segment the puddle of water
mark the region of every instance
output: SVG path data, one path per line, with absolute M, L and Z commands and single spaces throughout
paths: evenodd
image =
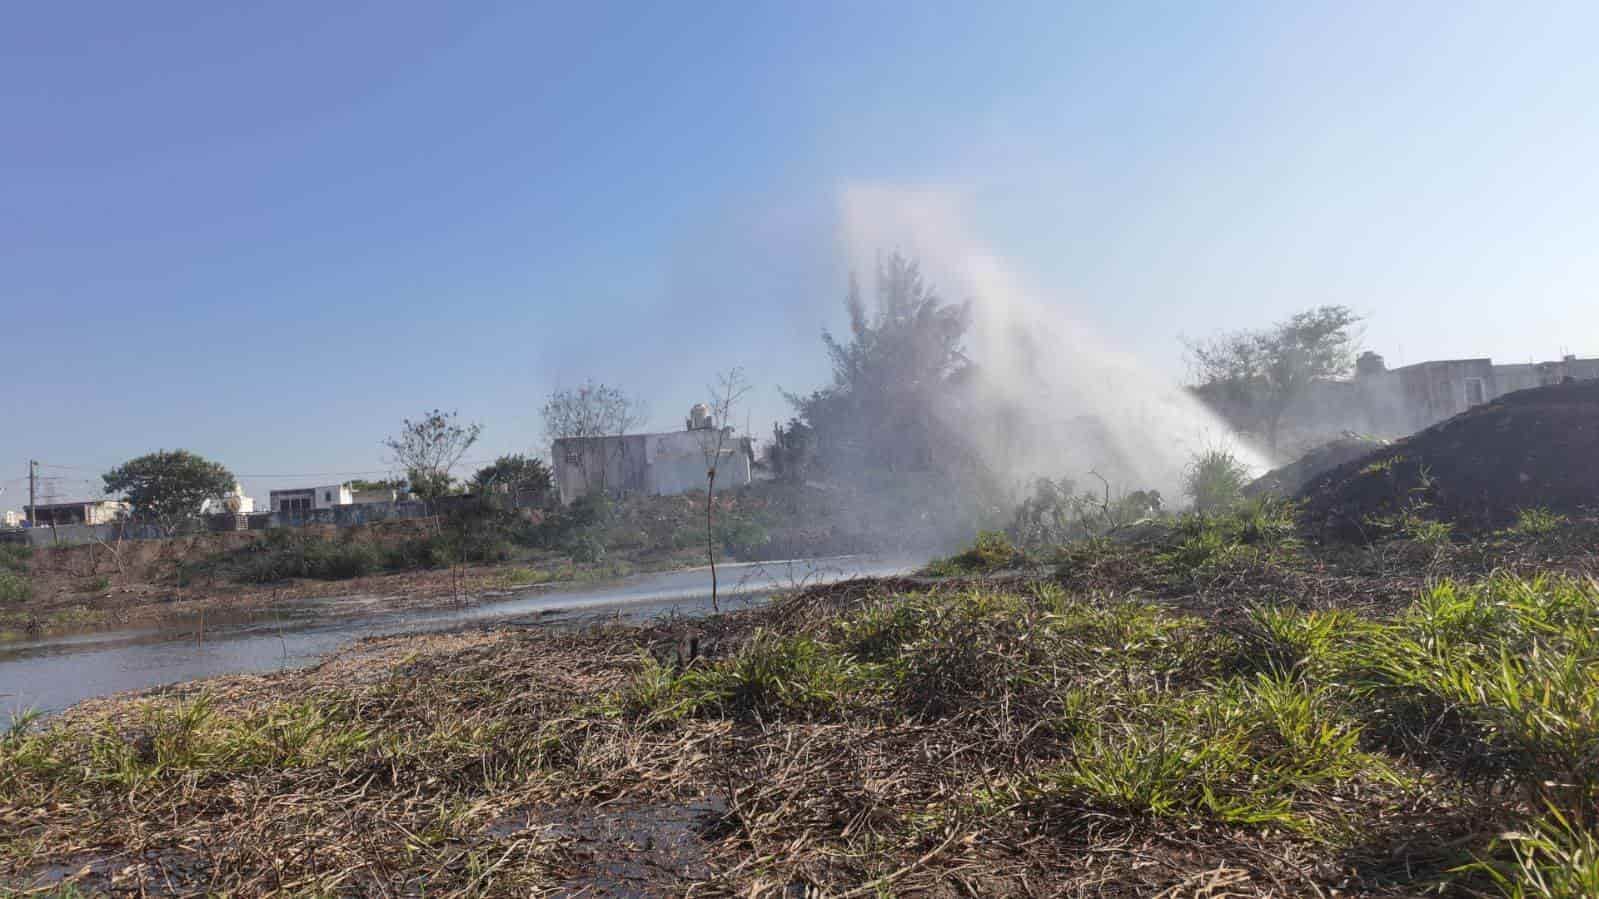
M 653 896 L 683 880 L 692 881 L 709 877 L 708 838 L 721 826 L 729 807 L 724 796 L 714 794 L 692 801 L 580 807 L 553 806 L 515 811 L 488 825 L 488 832 L 500 838 L 538 830 L 544 839 L 557 843 L 583 873 L 564 882 L 552 892 L 551 896 Z
M 612 583 L 574 587 L 543 587 L 466 607 L 380 612 L 329 619 L 326 601 L 220 620 L 222 616 L 207 615 L 204 642 L 195 640 L 195 625 L 86 634 L 0 645 L 0 717 L 26 709 L 55 713 L 85 699 L 227 674 L 271 671 L 314 664 L 337 649 L 363 637 L 446 630 L 520 619 L 556 626 L 579 626 L 603 617 L 639 622 L 667 614 L 694 616 L 709 613 L 709 571 L 697 569 L 629 577 Z M 776 590 L 861 577 L 900 574 L 921 563 L 868 557 L 839 557 L 824 559 L 720 566 L 723 608 L 762 601 Z

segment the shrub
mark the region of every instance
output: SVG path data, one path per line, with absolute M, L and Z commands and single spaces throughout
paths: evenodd
M 1229 451 L 1212 449 L 1200 454 L 1191 461 L 1184 477 L 1184 492 L 1191 500 L 1195 511 L 1205 515 L 1231 509 L 1243 499 L 1243 487 L 1250 481 L 1249 469 Z
M 780 637 L 761 631 L 736 656 L 708 667 L 695 667 L 675 674 L 652 660 L 635 681 L 627 698 L 627 706 L 635 713 L 662 720 L 704 714 L 768 718 L 787 715 L 805 717 L 838 709 L 863 683 L 864 667 L 836 651 L 830 646 L 807 637 Z
M 1599 748 L 1599 585 L 1574 579 L 1497 577 L 1478 585 L 1461 586 L 1445 580 L 1427 589 L 1402 617 L 1375 630 L 1350 648 L 1347 680 L 1372 703 L 1371 719 L 1400 746 L 1444 753 L 1462 769 L 1513 775 L 1532 796 L 1585 826 L 1593 826 L 1599 795 L 1599 771 L 1593 764 Z
M 319 579 L 334 580 L 347 579 L 367 575 L 378 568 L 379 554 L 375 547 L 364 543 L 350 542 L 334 546 L 314 557 L 308 576 Z
M 923 571 L 934 576 L 950 576 L 992 572 L 1019 564 L 1024 561 L 1024 556 L 1011 542 L 1009 536 L 1001 531 L 987 531 L 979 534 L 972 547 L 959 554 L 931 562 Z
M 383 566 L 390 570 L 430 569 L 444 567 L 449 564 L 449 559 L 444 541 L 435 534 L 408 539 L 384 551 Z
M 236 579 L 246 582 L 267 583 L 294 578 L 308 578 L 330 580 L 348 579 L 372 573 L 379 567 L 380 554 L 376 547 L 360 541 L 334 541 L 285 529 L 269 531 L 262 540 L 240 552 L 229 562 L 221 562 L 225 566 L 231 564 Z
M 2 543 L 0 547 L 0 569 L 21 573 L 28 571 L 27 561 L 31 558 L 33 550 L 31 546 L 24 544 L 18 544 Z
M 607 527 L 615 517 L 615 504 L 604 494 L 596 491 L 583 495 L 565 507 L 555 510 L 540 523 L 519 533 L 520 539 L 531 546 L 563 552 L 569 555 L 576 561 L 590 563 L 603 560 L 609 545 L 606 535 Z
M 715 520 L 714 531 L 716 540 L 729 554 L 740 555 L 745 554 L 769 542 L 770 536 L 767 530 L 761 524 L 746 516 L 725 514 Z
M 1568 522 L 1567 517 L 1541 508 L 1531 508 L 1518 510 L 1516 524 L 1508 530 L 1512 535 L 1525 538 L 1534 538 L 1546 536 L 1556 531 Z
M 1088 492 L 1077 493 L 1074 483 L 1068 478 L 1040 478 L 1034 482 L 1033 493 L 1016 508 L 1010 528 L 1011 537 L 1025 550 L 1035 550 L 1098 537 L 1145 519 L 1159 516 L 1162 511 L 1162 498 L 1157 490 L 1136 490 L 1111 499 L 1108 488 L 1099 494 Z
M 1599 835 L 1575 822 L 1552 807 L 1544 817 L 1525 827 L 1502 836 L 1495 847 L 1495 855 L 1510 857 L 1483 859 L 1468 867 L 1468 871 L 1485 873 L 1507 898 L 1514 899 L 1561 899 L 1599 896 Z
M 1326 798 L 1351 783 L 1396 785 L 1399 781 L 1387 762 L 1360 749 L 1361 726 L 1341 711 L 1331 690 L 1278 676 L 1260 675 L 1253 679 L 1228 681 L 1207 692 L 1152 694 L 1130 702 L 1124 696 L 1117 711 L 1088 723 L 1072 738 L 1070 760 L 1042 777 L 1038 788 L 1046 794 L 1061 793 L 1115 810 L 1164 818 L 1209 818 L 1224 822 L 1314 832 L 1330 825 L 1348 826 L 1354 822 L 1335 820 L 1337 805 Z
M 27 601 L 32 595 L 32 585 L 26 576 L 5 568 L 0 568 L 0 603 L 18 603 Z

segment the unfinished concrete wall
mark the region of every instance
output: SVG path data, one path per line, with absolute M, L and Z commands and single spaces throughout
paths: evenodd
M 618 437 L 558 439 L 552 446 L 554 479 L 562 503 L 569 503 L 593 490 L 602 490 L 614 496 L 635 494 L 672 495 L 703 489 L 706 485 L 707 446 L 714 449 L 715 431 L 698 430 L 652 434 L 628 435 Z M 751 482 L 752 470 L 744 439 L 730 434 L 725 439 L 717 471 L 718 488 L 744 486 Z

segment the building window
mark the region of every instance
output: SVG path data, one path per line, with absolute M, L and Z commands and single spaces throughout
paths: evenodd
M 1468 408 L 1485 403 L 1486 397 L 1484 380 L 1480 378 L 1466 378 L 1465 383 L 1465 390 L 1466 404 Z
M 565 463 L 575 465 L 580 463 L 580 456 L 579 452 L 569 450 L 565 456 Z
M 332 496 L 331 491 L 324 491 L 324 501 L 330 503 L 332 502 Z

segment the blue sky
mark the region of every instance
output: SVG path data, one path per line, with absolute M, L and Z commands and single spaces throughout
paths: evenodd
M 841 245 L 839 197 L 855 185 L 934 189 L 958 196 L 971 229 L 1033 288 L 1175 379 L 1183 375 L 1179 337 L 1266 323 L 1316 303 L 1348 303 L 1369 316 L 1365 339 L 1394 363 L 1486 354 L 1506 360 L 1599 353 L 1593 241 L 1599 200 L 1599 65 L 1590 45 L 1599 17 L 1594 5 L 1316 4 L 812 3 L 549 4 L 273 3 L 250 9 L 178 4 L 25 4 L 8 11 L 0 48 L 0 342 L 8 376 L 0 407 L 0 508 L 18 508 L 26 458 L 52 463 L 60 494 L 84 493 L 95 472 L 148 449 L 186 447 L 227 463 L 256 495 L 324 473 L 384 470 L 380 440 L 405 418 L 439 405 L 487 425 L 476 459 L 539 444 L 538 408 L 550 389 L 594 376 L 643 396 L 658 427 L 674 426 L 719 370 L 741 364 L 757 387 L 746 412 L 759 434 L 786 411 L 777 388 L 810 389 L 828 376 L 818 332 L 839 325 L 849 255 Z

